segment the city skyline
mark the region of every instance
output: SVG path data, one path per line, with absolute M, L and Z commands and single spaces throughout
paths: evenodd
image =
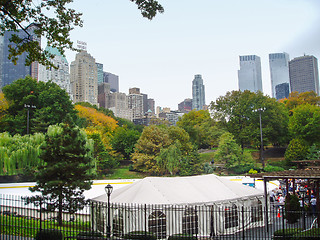
M 83 0 L 79 0 L 69 6 L 83 13 L 84 27 L 71 31 L 71 37 L 74 42 L 78 40 L 87 42 L 87 50 L 98 62 L 104 64 L 104 70 L 118 75 L 120 84 L 119 91 L 127 94 L 129 88 L 138 87 L 156 101 L 156 106 L 169 107 L 177 110 L 177 105 L 185 99 L 192 97 L 192 80 L 195 74 L 201 74 L 205 80 L 207 104 L 230 91 L 238 89 L 239 55 L 256 55 L 261 57 L 263 89 L 265 94 L 271 95 L 271 84 L 268 57 L 270 53 L 276 53 L 287 52 L 291 59 L 306 54 L 320 58 L 320 35 L 318 31 L 318 23 L 320 19 L 320 1 L 314 0 L 304 0 L 262 1 L 246 0 L 242 1 L 232 0 L 222 1 L 202 0 L 201 3 L 193 0 L 177 1 L 159 0 L 165 9 L 164 14 L 159 14 L 151 21 L 141 17 L 140 12 L 133 3 L 128 0 L 110 1 L 93 0 L 97 4 L 88 4 Z M 67 51 L 67 58 L 69 62 L 73 61 L 75 53 Z

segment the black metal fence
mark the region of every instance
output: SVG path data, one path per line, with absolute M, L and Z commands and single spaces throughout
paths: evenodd
M 252 206 L 246 207 L 233 203 L 221 205 L 153 205 L 121 204 L 111 204 L 89 201 L 85 207 L 74 214 L 64 213 L 62 225 L 58 224 L 56 212 L 48 212 L 44 210 L 45 202 L 39 206 L 29 203 L 22 196 L 0 195 L 0 230 L 2 239 L 7 239 L 3 236 L 19 236 L 23 239 L 33 239 L 38 231 L 45 229 L 57 229 L 63 233 L 65 239 L 132 239 L 132 234 L 149 236 L 149 239 L 172 239 L 172 236 L 188 236 L 192 239 L 289 239 L 288 235 L 298 234 L 312 236 L 316 239 L 320 239 L 320 235 L 316 215 L 309 211 L 286 212 L 284 207 L 272 206 L 267 208 L 258 203 Z M 291 239 L 313 239 L 311 238 L 297 238 Z

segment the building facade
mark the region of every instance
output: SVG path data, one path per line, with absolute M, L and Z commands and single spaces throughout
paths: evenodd
M 108 72 L 103 72 L 103 82 L 108 83 L 110 84 L 110 88 L 112 92 L 119 92 L 119 76 L 116 75 Z
M 74 103 L 79 102 L 88 102 L 94 105 L 98 105 L 98 95 L 97 72 L 97 67 L 94 58 L 90 54 L 85 51 L 81 51 L 76 55 L 76 59 L 71 63 L 70 68 L 70 78 L 71 90 L 73 98 Z
M 54 55 L 52 62 L 56 68 L 44 66 L 40 64 L 39 67 L 39 76 L 38 80 L 40 81 L 47 82 L 51 80 L 53 82 L 60 86 L 61 88 L 66 90 L 66 91 L 69 95 L 71 98 L 70 82 L 69 69 L 69 65 L 67 60 L 58 50 L 58 49 L 50 47 L 46 47 L 46 49 L 45 50 Z
M 187 113 L 191 111 L 192 109 L 192 99 L 188 98 L 189 99 L 186 99 L 182 102 L 178 104 L 178 109 L 180 112 Z
M 25 66 L 25 61 L 28 55 L 25 51 L 19 57 L 15 65 L 11 60 L 8 59 L 9 53 L 9 49 L 8 45 L 11 44 L 10 39 L 12 36 L 14 34 L 23 39 L 28 37 L 28 34 L 22 30 L 18 30 L 17 32 L 9 31 L 4 32 L 4 36 L 0 36 L 0 88 L 10 84 L 14 81 L 18 79 L 25 78 L 26 76 L 30 76 L 35 79 L 38 79 L 39 63 L 34 61 L 30 66 Z M 34 34 L 34 25 L 30 24 L 27 30 L 30 35 L 32 40 L 35 40 L 39 42 L 39 46 L 41 43 L 41 39 L 36 37 Z
M 103 83 L 104 81 L 104 75 L 103 68 L 103 64 L 99 63 L 96 63 L 97 69 L 97 78 L 98 84 Z
M 254 92 L 263 91 L 262 86 L 261 62 L 260 57 L 259 57 L 255 55 L 247 55 L 245 56 L 241 56 L 239 57 L 240 63 L 240 70 L 238 70 L 238 76 L 239 90 L 242 91 L 248 90 Z
M 295 92 L 296 91 L 300 93 L 310 91 L 314 91 L 318 96 L 319 94 L 319 82 L 318 63 L 318 59 L 313 56 L 303 56 L 292 59 L 289 63 L 289 70 L 290 82 L 291 92 Z
M 128 108 L 132 110 L 132 119 L 138 119 L 143 118 L 144 114 L 145 114 L 144 109 L 144 95 L 140 93 L 140 89 L 138 88 L 131 88 L 129 89 L 128 102 Z
M 205 104 L 205 86 L 204 86 L 202 77 L 199 73 L 198 75 L 195 75 L 194 79 L 192 82 L 192 109 L 201 110 Z
M 272 93 L 272 97 L 277 99 L 278 100 L 282 99 L 283 98 L 288 98 L 290 91 L 290 87 L 289 89 L 290 84 L 289 71 L 289 55 L 286 53 L 271 53 L 273 54 L 269 54 L 269 61 L 270 73 L 271 81 Z M 279 91 L 281 92 L 277 92 L 277 90 Z

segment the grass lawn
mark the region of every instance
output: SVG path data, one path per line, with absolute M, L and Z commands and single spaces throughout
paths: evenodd
M 143 174 L 138 172 L 130 171 L 129 170 L 129 166 L 120 166 L 119 168 L 115 169 L 114 173 L 110 174 L 104 178 L 107 179 L 135 179 L 144 178 L 146 175 Z

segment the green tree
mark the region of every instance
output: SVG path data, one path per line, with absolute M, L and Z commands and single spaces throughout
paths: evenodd
M 9 107 L 5 116 L 1 120 L 3 128 L 2 131 L 10 132 L 13 135 L 17 133 L 22 135 L 26 134 L 27 122 L 27 110 L 26 105 L 33 106 L 36 108 L 29 108 L 29 113 L 30 133 L 37 132 L 46 132 L 48 126 L 63 122 L 68 113 L 74 120 L 78 117 L 68 94 L 56 84 L 51 82 L 38 82 L 30 77 L 26 77 L 25 79 L 18 79 L 11 84 L 6 86 L 2 89 L 6 99 L 9 103 Z
M 260 147 L 260 134 L 259 113 L 253 110 L 264 109 L 261 113 L 262 121 L 263 137 L 264 143 L 281 144 L 287 143 L 288 139 L 288 113 L 283 104 L 278 102 L 274 99 L 267 96 L 264 96 L 262 92 L 255 93 L 245 90 L 247 91 L 235 91 L 229 92 L 224 96 L 219 97 L 216 101 L 211 103 L 211 109 L 213 112 L 213 116 L 222 126 L 226 128 L 228 132 L 232 133 L 235 138 L 242 148 L 247 145 L 251 146 L 252 145 Z
M 305 159 L 309 152 L 309 147 L 308 143 L 304 140 L 299 138 L 295 138 L 291 140 L 285 152 L 285 154 L 284 156 L 287 163 L 289 166 L 291 163 L 291 161 L 300 160 L 301 160 Z
M 320 101 L 320 96 L 318 96 L 314 91 L 311 91 L 307 92 L 298 93 L 300 92 L 294 92 L 290 93 L 289 98 L 287 99 L 282 100 L 286 107 L 291 113 L 293 109 L 301 105 L 307 104 L 314 105 L 318 105 L 319 107 Z
M 133 162 L 134 169 L 140 171 L 154 174 L 159 172 L 159 168 L 155 159 L 159 154 L 162 148 L 168 147 L 172 142 L 169 136 L 168 132 L 166 128 L 154 125 L 150 125 L 152 126 L 145 127 L 139 139 L 136 144 L 134 153 L 132 153 L 131 158 Z
M 178 127 L 182 128 L 189 134 L 191 142 L 199 148 L 207 148 L 211 146 L 212 142 L 212 138 L 214 135 L 213 133 L 217 131 L 217 129 L 215 123 L 211 117 L 209 112 L 205 110 L 193 110 L 186 114 L 185 114 L 181 117 L 177 123 Z
M 134 152 L 134 147 L 140 137 L 141 134 L 136 130 L 132 129 L 128 129 L 127 126 L 123 126 L 125 127 L 119 127 L 115 130 L 111 140 L 111 144 L 113 149 L 117 152 L 121 153 L 124 157 L 125 159 L 129 159 L 131 154 Z
M 186 155 L 190 152 L 192 151 L 192 144 L 191 144 L 189 135 L 184 129 L 177 126 L 170 126 L 168 129 L 169 136 L 172 142 L 174 143 L 178 142 L 179 144 L 175 147 L 179 147 L 181 154 Z
M 204 169 L 204 166 L 201 160 L 200 155 L 197 150 L 198 149 L 193 149 L 188 155 L 183 157 L 181 160 L 179 168 L 179 175 L 182 176 L 188 176 L 197 175 L 203 173 Z
M 291 135 L 295 138 L 300 138 L 306 141 L 311 145 L 314 143 L 320 143 L 320 109 L 317 105 L 303 104 L 305 105 L 300 105 L 292 110 L 292 115 L 289 120 L 289 131 Z
M 81 13 L 77 13 L 74 9 L 68 8 L 68 4 L 73 2 L 73 0 L 42 0 L 37 2 L 30 0 L 17 0 L 13 1 L 7 0 L 2 0 L 0 3 L 0 13 L 1 19 L 0 30 L 0 34 L 3 35 L 5 31 L 12 31 L 16 32 L 19 28 L 26 32 L 26 37 L 22 38 L 15 34 L 13 34 L 10 40 L 13 44 L 9 44 L 9 58 L 15 63 L 20 55 L 24 52 L 27 52 L 26 65 L 30 65 L 33 62 L 37 61 L 44 65 L 52 65 L 50 60 L 54 56 L 41 48 L 38 41 L 39 37 L 45 37 L 49 46 L 57 48 L 63 55 L 65 49 L 70 49 L 75 50 L 72 42 L 70 38 L 70 32 L 76 27 L 82 27 L 83 23 L 81 19 Z M 161 13 L 164 11 L 162 6 L 155 0 L 129 0 L 135 3 L 143 16 L 151 20 L 157 13 Z M 35 27 L 34 32 L 37 38 L 32 38 L 29 32 L 30 25 L 32 22 Z
M 58 210 L 57 218 L 60 226 L 62 225 L 62 216 L 63 210 L 73 214 L 78 210 L 83 208 L 85 203 L 85 199 L 83 194 L 84 190 L 89 190 L 91 187 L 93 177 L 94 179 L 93 168 L 93 158 L 90 152 L 89 144 L 85 133 L 77 127 L 70 121 L 53 126 L 50 126 L 45 137 L 45 142 L 42 147 L 41 159 L 45 162 L 44 166 L 40 167 L 35 176 L 37 184 L 29 189 L 33 192 L 40 191 L 43 198 L 47 200 L 46 208 L 50 211 Z M 34 197 L 30 201 L 36 201 L 40 198 Z
M 224 163 L 226 168 L 230 169 L 231 168 L 238 167 L 242 165 L 251 164 L 253 163 L 251 155 L 242 152 L 241 146 L 237 144 L 232 134 L 227 132 L 228 133 L 225 133 L 220 137 L 219 146 L 214 156 L 215 161 Z
M 171 145 L 167 148 L 163 148 L 161 149 L 159 154 L 155 159 L 157 163 L 158 169 L 158 174 L 162 175 L 165 174 L 175 175 L 178 172 L 181 158 L 182 158 L 182 154 L 180 150 L 180 143 L 177 141 L 176 143 Z

